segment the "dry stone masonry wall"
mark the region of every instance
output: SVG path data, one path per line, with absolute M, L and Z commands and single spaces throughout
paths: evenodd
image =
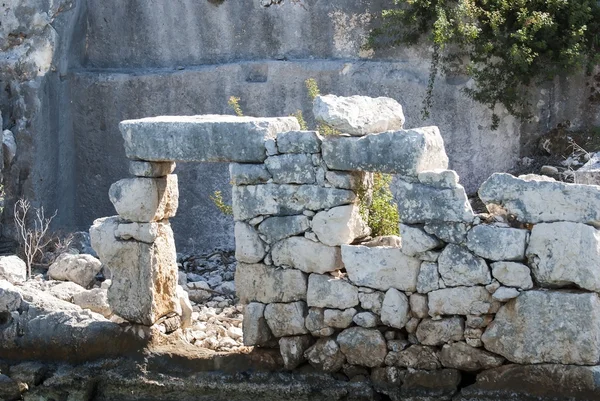
M 459 371 L 476 372 L 509 364 L 568 364 L 592 367 L 600 364 L 600 233 L 600 186 L 560 183 L 546 177 L 493 174 L 478 191 L 489 212 L 475 214 L 456 173 L 450 170 L 442 139 L 436 126 L 403 130 L 402 107 L 392 99 L 324 96 L 315 101 L 315 117 L 343 133 L 335 136 L 322 136 L 316 131 L 301 131 L 295 118 L 258 118 L 225 116 L 157 117 L 120 123 L 134 178 L 121 180 L 112 186 L 110 196 L 119 216 L 97 220 L 91 230 L 93 245 L 103 262 L 114 272 L 108 299 L 114 311 L 129 320 L 149 325 L 160 319 L 182 316 L 186 301 L 177 295 L 175 251 L 168 220 L 177 210 L 177 179 L 172 173 L 175 161 L 230 161 L 237 262 L 236 293 L 245 306 L 243 329 L 245 345 L 279 347 L 287 369 L 294 369 L 306 361 L 323 371 L 368 374 L 392 387 L 402 381 L 407 370 L 438 371 L 454 388 L 460 379 Z M 395 196 L 400 216 L 400 237 L 372 238 L 359 206 L 360 197 L 368 197 L 373 171 L 395 174 Z

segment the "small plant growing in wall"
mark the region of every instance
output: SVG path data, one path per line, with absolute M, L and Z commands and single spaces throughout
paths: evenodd
M 208 198 L 210 198 L 218 209 L 225 215 L 233 215 L 233 210 L 232 206 L 226 204 L 223 198 L 222 193 L 221 191 L 216 191 Z
M 310 78 L 305 81 L 305 85 L 307 90 L 307 94 L 310 101 L 313 102 L 321 93 L 317 82 L 315 78 Z M 327 124 L 321 122 L 317 124 L 316 130 L 318 130 L 320 134 L 325 136 L 336 135 L 340 135 L 341 132 Z
M 244 116 L 243 112 L 239 103 L 240 99 L 239 97 L 231 96 L 228 100 L 228 104 L 233 110 L 236 115 L 240 117 Z
M 399 235 L 399 216 L 397 206 L 393 201 L 393 196 L 390 189 L 392 177 L 390 174 L 374 173 L 373 178 L 372 195 L 368 196 L 364 187 L 358 190 L 359 204 L 361 215 L 371 230 L 371 234 L 373 237 L 389 235 Z

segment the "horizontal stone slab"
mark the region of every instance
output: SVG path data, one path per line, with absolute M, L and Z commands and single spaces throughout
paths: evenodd
M 557 291 L 525 291 L 520 296 L 501 307 L 493 321 L 481 337 L 486 349 L 503 356 L 512 362 L 523 364 L 550 363 L 584 365 L 596 365 L 600 360 L 600 300 L 596 293 L 577 293 Z
M 515 215 L 518 221 L 526 223 L 539 223 L 546 222 L 567 221 L 591 224 L 597 227 L 600 226 L 600 186 L 592 186 L 551 181 L 526 180 L 503 173 L 496 173 L 483 183 L 479 191 L 479 196 L 485 204 L 494 204 L 502 206 L 510 213 Z
M 407 130 L 391 131 L 368 135 L 363 137 L 329 136 L 323 138 L 322 147 L 323 159 L 329 169 L 335 170 L 380 172 L 414 176 L 423 171 L 448 168 L 448 158 L 445 151 L 443 140 L 437 127 L 433 126 Z
M 279 269 L 261 264 L 252 264 L 238 263 L 235 276 L 235 282 L 236 294 L 239 298 L 241 303 L 246 303 L 254 301 L 263 303 L 284 302 L 290 302 L 302 300 L 306 300 L 307 284 L 307 275 L 299 270 L 293 269 Z
M 268 118 L 241 117 L 225 115 L 202 115 L 200 116 L 164 116 L 122 121 L 119 125 L 124 141 L 125 151 L 128 158 L 135 160 L 197 162 L 262 162 L 266 157 L 265 141 L 276 137 L 277 133 L 296 130 L 300 128 L 296 119 L 292 117 Z
M 333 188 L 326 188 L 314 185 L 288 185 L 266 184 L 267 185 L 244 186 L 234 186 L 232 190 L 232 199 L 234 220 L 246 220 L 261 215 L 290 215 L 299 214 L 306 210 L 316 211 L 342 205 L 353 203 L 356 197 L 353 191 Z

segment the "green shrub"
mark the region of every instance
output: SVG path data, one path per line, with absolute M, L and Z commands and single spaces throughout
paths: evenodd
M 428 110 L 432 103 L 432 89 L 438 69 L 447 74 L 456 71 L 456 67 L 464 66 L 464 73 L 473 78 L 475 86 L 464 90 L 469 97 L 493 109 L 500 103 L 514 116 L 526 120 L 532 117 L 531 106 L 528 101 L 528 89 L 533 85 L 550 80 L 559 74 L 573 74 L 585 68 L 589 71 L 598 58 L 600 47 L 600 4 L 595 0 L 407 0 L 395 0 L 395 7 L 384 11 L 381 16 L 381 26 L 373 31 L 368 45 L 372 48 L 417 44 L 425 34 L 427 41 L 433 45 L 433 53 L 429 83 L 424 103 L 424 115 L 428 116 Z M 494 113 L 492 124 L 496 128 L 499 121 Z
M 228 101 L 228 104 L 233 110 L 237 116 L 241 117 L 244 115 L 242 110 L 239 104 L 240 98 L 231 95 Z
M 228 215 L 233 215 L 233 211 L 232 206 L 229 205 L 224 202 L 221 191 L 215 191 L 209 198 L 212 200 L 215 205 L 223 214 Z
M 360 211 L 361 215 L 371 229 L 372 237 L 388 235 L 399 235 L 399 216 L 397 206 L 394 202 L 390 187 L 392 176 L 388 174 L 378 173 L 373 173 L 373 179 L 372 194 L 368 194 L 365 188 L 360 188 L 358 192 Z

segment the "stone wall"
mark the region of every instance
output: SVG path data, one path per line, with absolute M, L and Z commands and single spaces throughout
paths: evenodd
M 449 169 L 443 141 L 437 126 L 405 130 L 402 109 L 393 99 L 325 96 L 315 99 L 315 116 L 343 134 L 323 137 L 314 131 L 300 131 L 294 117 L 263 119 L 221 116 L 163 117 L 121 122 L 121 128 L 133 175 L 145 177 L 121 180 L 110 188 L 111 199 L 120 217 L 99 220 L 92 229 L 92 239 L 101 259 L 113 269 L 114 282 L 133 283 L 135 277 L 155 276 L 152 286 L 140 286 L 147 296 L 139 301 L 139 291 L 110 287 L 119 297 L 108 298 L 114 311 L 127 310 L 127 318 L 145 324 L 182 313 L 175 301 L 174 270 L 172 233 L 163 235 L 171 245 L 163 249 L 157 242 L 160 234 L 147 240 L 141 238 L 146 222 L 159 225 L 176 210 L 175 176 L 171 175 L 173 161 L 230 162 L 237 259 L 236 292 L 245 305 L 243 335 L 245 345 L 279 348 L 287 369 L 294 369 L 306 362 L 325 372 L 343 371 L 347 376 L 368 375 L 396 400 L 406 386 L 405 377 L 411 370 L 436 372 L 437 389 L 443 381 L 453 392 L 463 372 L 478 372 L 510 364 L 560 364 L 592 367 L 600 365 L 600 233 L 600 186 L 560 183 L 546 177 L 493 174 L 478 192 L 489 213 L 474 213 L 456 173 Z M 400 236 L 370 238 L 359 204 L 369 193 L 373 171 L 396 174 L 394 193 L 400 216 Z M 146 251 L 139 252 L 140 242 L 153 242 L 153 263 L 147 263 Z M 111 263 L 107 256 L 117 254 L 129 264 Z M 100 233 L 114 243 L 105 249 Z M 143 308 L 131 308 L 133 298 Z M 154 316 L 142 311 L 153 309 Z

